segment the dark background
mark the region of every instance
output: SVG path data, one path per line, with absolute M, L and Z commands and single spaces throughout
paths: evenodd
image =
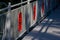
M 22 0 L 0 0 L 0 2 L 5 2 L 7 5 L 9 1 L 10 2 L 11 2 L 12 5 L 18 3 L 22 2 L 20 1 Z M 25 1 L 27 0 L 23 0 L 21 1 Z

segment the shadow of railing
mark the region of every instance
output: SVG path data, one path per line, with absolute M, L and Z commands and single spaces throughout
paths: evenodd
M 52 26 L 50 25 L 53 25 L 54 20 L 52 21 L 51 19 L 47 19 L 49 20 L 45 22 L 47 23 L 41 23 L 43 24 L 39 23 L 41 24 L 37 26 L 41 27 L 41 29 L 38 31 L 31 31 L 27 36 L 27 37 L 31 36 L 32 38 L 32 40 L 36 40 L 34 39 L 41 40 L 60 40 L 60 36 L 49 33 L 47 33 L 48 29 Z M 59 34 L 59 32 L 53 31 L 53 33 L 55 33 Z M 42 31 L 46 26 L 46 28 L 43 33 Z M 58 23 L 54 24 L 57 26 L 56 24 Z M 42 25 L 42 27 L 40 26 L 41 25 Z M 54 28 L 55 28 L 55 27 L 54 26 Z

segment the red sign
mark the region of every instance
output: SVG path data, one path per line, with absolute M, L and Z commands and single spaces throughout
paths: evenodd
M 22 15 L 21 11 L 18 15 L 18 31 L 20 32 L 22 29 Z
M 42 3 L 42 13 L 44 13 L 44 3 Z
M 33 8 L 33 20 L 37 19 L 36 18 L 36 5 L 34 5 Z

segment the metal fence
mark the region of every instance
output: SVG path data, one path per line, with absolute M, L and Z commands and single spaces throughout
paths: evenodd
M 0 19 L 1 22 L 0 27 L 2 27 L 1 31 L 2 30 L 3 37 L 2 35 L 2 40 L 14 40 L 19 36 L 21 35 L 33 25 L 35 24 L 37 16 L 37 14 L 36 10 L 37 12 L 36 8 L 37 10 L 36 4 L 37 6 L 37 1 L 35 1 L 31 3 L 29 2 L 31 1 L 26 1 L 24 2 L 13 5 L 12 6 L 10 2 L 8 6 L 8 7 L 5 8 L 0 10 L 0 12 L 7 10 L 9 11 L 7 11 L 2 14 L 0 14 L 1 19 L 0 17 L 1 21 Z M 15 9 L 11 10 L 12 7 L 18 6 L 21 5 L 21 7 L 19 7 Z M 28 3 L 26 5 L 22 6 L 23 3 L 24 5 L 24 3 Z M 3 23 L 3 28 L 2 26 Z M 2 16 L 3 16 L 3 17 L 2 18 Z M 5 18 L 5 19 L 4 20 L 4 18 Z
M 29 29 L 29 28 L 35 24 L 36 22 L 40 20 L 40 18 L 44 17 L 48 11 L 49 10 L 53 8 L 53 7 L 50 6 L 52 5 L 50 1 L 51 0 L 47 1 L 49 0 L 39 0 L 35 1 L 37 0 L 33 1 L 28 0 L 24 2 L 23 2 L 13 5 L 12 6 L 10 2 L 8 6 L 8 7 L 1 9 L 0 8 L 0 13 L 4 13 L 3 14 L 0 14 L 0 34 L 4 35 L 1 37 L 0 38 L 3 38 L 0 40 L 15 40 L 22 35 L 23 35 L 23 34 L 25 31 L 29 32 Z M 21 6 L 12 10 L 10 10 L 14 7 L 19 6 L 19 5 Z M 25 5 L 23 5 L 24 3 Z M 25 3 L 26 3 L 27 4 L 25 4 Z M 55 7 L 55 6 L 54 5 L 54 7 Z M 6 12 L 4 12 L 4 11 L 5 11 Z M 28 31 L 27 31 L 27 30 L 28 30 Z

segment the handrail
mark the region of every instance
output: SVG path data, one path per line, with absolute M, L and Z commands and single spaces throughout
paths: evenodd
M 3 11 L 8 9 L 8 7 L 1 9 L 0 10 L 1 11 Z
M 20 3 L 10 6 L 13 7 L 23 4 L 28 2 L 26 1 L 21 3 Z
M 28 1 L 22 2 L 17 4 L 11 5 L 11 9 L 13 7 L 21 5 L 28 2 Z M 8 9 L 8 7 L 2 9 L 0 9 L 0 11 L 3 11 Z M 32 1 L 29 1 L 31 3 Z M 35 0 L 36 1 L 36 0 Z M 34 2 L 34 1 L 33 1 Z

